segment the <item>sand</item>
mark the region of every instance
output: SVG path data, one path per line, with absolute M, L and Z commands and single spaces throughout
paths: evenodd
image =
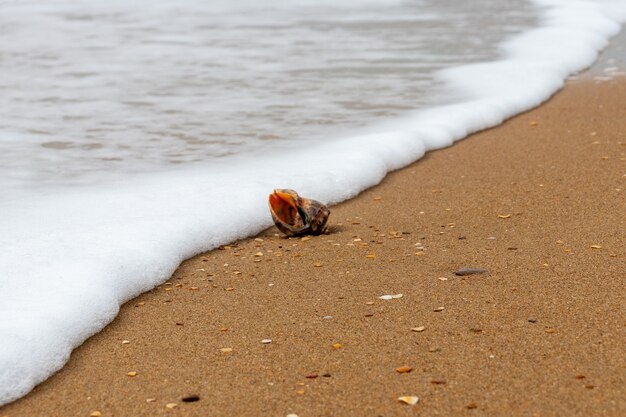
M 626 79 L 603 82 L 575 81 L 545 105 L 425 158 L 387 177 L 382 184 L 331 210 L 331 234 L 304 239 L 275 237 L 276 229 L 184 262 L 169 282 L 125 304 L 114 322 L 75 351 L 66 367 L 25 397 L 0 409 L 0 416 L 87 416 L 96 411 L 105 416 L 346 416 L 626 416 L 626 313 L 624 236 L 626 136 Z M 483 268 L 489 272 L 461 277 L 453 273 L 462 267 Z M 415 407 L 397 401 L 399 396 L 419 396 Z M 183 396 L 198 395 L 199 401 L 183 402 Z M 397 294 L 403 297 L 384 301 L 380 296 Z M 398 373 L 398 367 L 411 367 L 411 372 Z

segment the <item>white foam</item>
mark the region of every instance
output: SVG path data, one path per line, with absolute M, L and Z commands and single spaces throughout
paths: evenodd
M 182 260 L 198 253 L 258 232 L 271 224 L 266 205 L 267 194 L 274 188 L 287 187 L 296 189 L 304 195 L 330 203 L 344 200 L 377 183 L 390 171 L 404 166 L 418 159 L 427 151 L 447 146 L 475 131 L 501 123 L 504 119 L 541 103 L 562 86 L 565 77 L 590 65 L 609 38 L 620 29 L 616 16 L 624 17 L 626 7 L 613 2 L 611 14 L 605 14 L 604 2 L 561 0 L 536 0 L 543 9 L 544 25 L 503 44 L 503 61 L 457 67 L 441 74 L 451 88 L 465 93 L 466 100 L 457 104 L 421 111 L 379 128 L 374 133 L 262 158 L 234 158 L 206 168 L 144 176 L 98 188 L 77 187 L 71 190 L 52 190 L 34 195 L 16 193 L 0 202 L 0 293 L 4 296 L 0 308 L 0 405 L 19 398 L 63 366 L 73 349 L 113 319 L 122 303 L 166 280 Z

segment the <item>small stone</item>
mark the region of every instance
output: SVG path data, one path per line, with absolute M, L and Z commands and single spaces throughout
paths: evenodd
M 156 398 L 147 398 L 146 401 L 147 403 L 151 403 L 156 402 Z
M 444 311 L 444 307 L 442 306 L 436 308 L 432 311 L 436 312 L 439 312 Z
M 460 276 L 466 276 L 470 275 L 483 273 L 488 272 L 486 269 L 480 268 L 462 268 L 454 272 L 455 275 Z
M 420 399 L 416 396 L 400 396 L 402 397 L 398 397 L 398 401 L 402 402 L 411 406 L 413 406 L 417 404 L 419 400 Z
M 591 245 L 590 247 L 593 249 L 600 249 L 603 247 L 600 245 Z
M 395 369 L 397 373 L 410 373 L 413 369 L 412 367 L 408 366 L 402 366 Z
M 125 344 L 130 344 L 130 341 L 128 340 L 124 340 L 120 343 Z
M 253 255 L 256 257 L 262 257 L 263 255 L 263 253 L 262 252 L 258 252 Z
M 505 219 L 507 219 L 511 217 L 511 214 L 498 214 L 498 218 Z
M 415 327 L 411 328 L 411 331 L 416 332 L 422 332 L 426 329 L 425 326 L 417 326 L 419 327 Z
M 323 264 L 320 262 L 315 262 L 314 265 L 314 267 L 322 267 Z
M 165 407 L 169 409 L 173 409 L 177 407 L 178 406 L 177 403 L 167 403 Z
M 305 390 L 298 390 L 297 389 L 296 394 L 300 395 L 304 395 L 305 394 Z
M 132 377 L 138 376 L 136 375 L 139 374 L 135 371 L 131 371 L 127 373 L 127 376 Z
M 477 404 L 472 402 L 472 403 L 467 404 L 465 407 L 467 409 L 475 409 L 479 406 Z
M 446 277 L 438 277 L 439 280 L 443 281 L 447 281 L 449 279 Z
M 220 348 L 220 351 L 223 353 L 231 353 L 233 352 L 233 348 L 227 347 L 223 348 Z
M 557 332 L 557 330 L 553 328 L 549 328 L 545 329 L 545 332 L 549 334 L 552 334 Z
M 576 379 L 581 380 L 586 378 L 586 376 L 581 374 L 579 374 L 575 376 Z
M 298 415 L 296 414 L 292 414 L 294 413 L 286 415 L 286 417 L 298 417 Z
M 272 343 L 272 339 L 264 339 L 260 341 L 262 342 L 260 343 L 264 344 L 268 344 Z
M 324 376 L 322 377 L 329 378 L 333 376 L 329 373 L 325 373 L 321 375 Z
M 369 254 L 365 256 L 367 257 L 365 258 L 372 259 L 376 258 L 375 254 Z
M 91 412 L 89 416 L 92 417 L 101 417 L 102 415 L 103 414 L 99 411 L 95 411 Z
M 343 345 L 339 343 L 335 343 L 331 346 L 335 349 L 340 349 L 344 346 Z
M 431 384 L 438 385 L 445 385 L 447 382 L 444 380 L 431 380 Z
M 305 378 L 310 379 L 316 379 L 318 376 L 318 374 L 308 374 L 310 375 L 306 375 Z
M 371 301 L 364 303 L 367 305 L 372 305 L 375 303 Z
M 322 317 L 324 318 L 322 319 L 329 320 L 333 318 L 333 316 L 327 315 Z
M 189 395 L 182 397 L 182 401 L 185 402 L 196 402 L 200 400 L 200 398 L 198 395 L 192 394 L 193 395 Z

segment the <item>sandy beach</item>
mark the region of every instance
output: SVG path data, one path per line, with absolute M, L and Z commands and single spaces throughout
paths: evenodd
M 74 351 L 68 365 L 25 397 L 0 409 L 0 417 L 43 416 L 400 416 L 626 416 L 626 309 L 624 240 L 626 135 L 626 79 L 598 83 L 588 80 L 571 82 L 545 105 L 434 153 L 393 174 L 355 199 L 331 208 L 330 234 L 314 237 L 283 239 L 273 227 L 258 236 L 187 260 L 167 283 L 125 304 L 114 322 Z M 461 268 L 483 268 L 485 273 L 462 276 L 454 274 Z M 397 400 L 401 396 L 420 397 L 413 407 Z

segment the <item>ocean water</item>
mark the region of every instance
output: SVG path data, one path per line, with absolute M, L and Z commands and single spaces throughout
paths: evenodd
M 465 5 L 455 1 L 340 0 L 239 2 L 186 0 L 171 2 L 75 1 L 42 3 L 0 0 L 0 295 L 0 404 L 17 399 L 64 365 L 73 349 L 112 320 L 122 303 L 166 280 L 184 258 L 257 232 L 271 224 L 266 199 L 272 188 L 292 188 L 328 204 L 344 200 L 379 182 L 386 173 L 419 159 L 427 151 L 448 146 L 472 132 L 495 125 L 550 98 L 568 76 L 589 66 L 626 18 L 624 1 L 576 0 L 542 0 L 511 2 L 482 0 Z
M 529 2 L 521 1 L 512 6 L 498 0 L 482 0 L 466 4 L 451 0 L 318 0 L 210 1 L 188 0 L 171 2 L 82 0 L 69 2 L 1 1 L 0 56 L 2 67 L 0 82 L 0 121 L 3 151 L 0 155 L 0 184 L 4 189 L 92 183 L 137 173 L 210 165 L 218 158 L 241 154 L 264 153 L 309 142 L 340 138 L 368 125 L 438 101 L 436 71 L 453 66 L 497 58 L 499 42 L 536 24 L 538 14 Z

